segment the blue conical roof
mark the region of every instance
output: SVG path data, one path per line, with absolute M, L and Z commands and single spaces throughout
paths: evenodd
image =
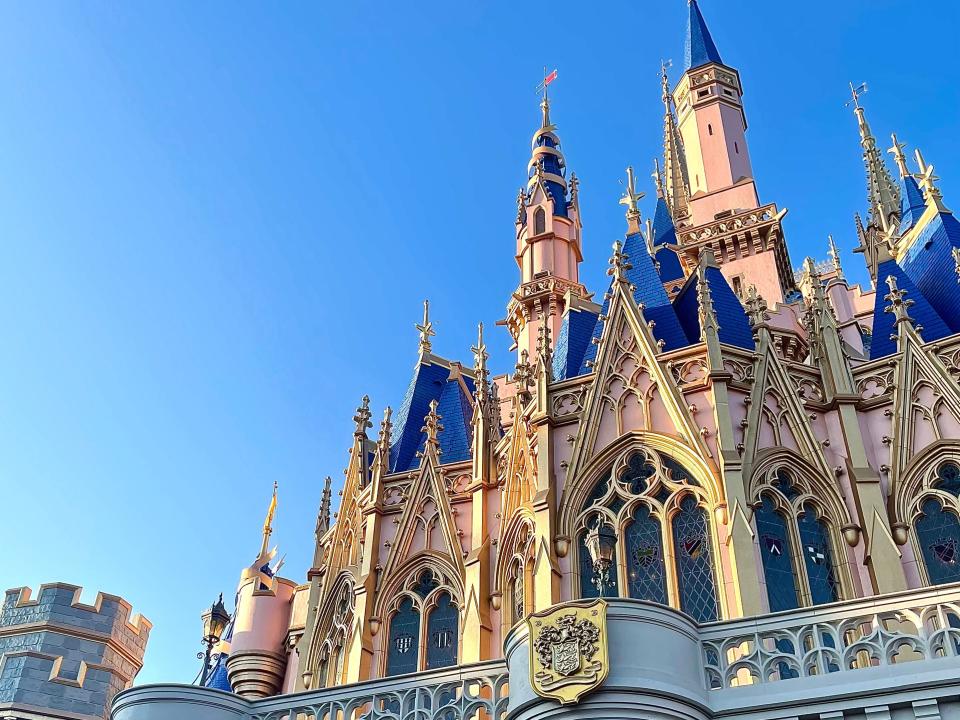
M 698 6 L 697 0 L 690 0 L 689 7 L 689 20 L 685 51 L 685 66 L 687 70 L 693 69 L 713 62 L 722 63 L 720 55 Z

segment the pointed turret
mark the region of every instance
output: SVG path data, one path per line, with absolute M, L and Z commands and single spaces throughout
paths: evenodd
M 899 173 L 900 215 L 900 234 L 906 233 L 919 219 L 925 208 L 925 200 L 915 177 L 909 171 L 904 150 L 907 144 L 899 142 L 895 132 L 891 136 L 893 145 L 888 151 L 893 157 Z
M 667 70 L 670 63 L 661 63 L 662 100 L 664 104 L 664 181 L 662 185 L 662 192 L 675 225 L 682 225 L 690 219 L 689 198 L 689 182 L 681 137 L 676 122 L 674 101 L 670 91 Z M 659 167 L 657 171 L 658 191 L 660 187 Z
M 710 33 L 699 7 L 697 0 L 689 0 L 689 16 L 685 48 L 685 67 L 688 71 L 711 63 L 723 63 L 722 59 Z
M 579 265 L 582 260 L 581 231 L 578 200 L 578 184 L 574 175 L 567 181 L 565 160 L 551 115 L 551 105 L 544 86 L 544 93 L 541 104 L 541 122 L 532 139 L 530 159 L 527 166 L 527 183 L 518 196 L 515 258 L 521 272 L 520 283 L 508 305 L 505 323 L 514 341 L 516 351 L 525 350 L 532 357 L 541 318 L 549 318 L 554 336 L 558 333 L 569 293 L 576 299 L 587 297 L 588 293 L 579 281 Z M 555 72 L 548 77 L 556 78 Z
M 316 532 L 318 538 L 329 530 L 331 515 L 332 480 L 330 476 L 326 476 L 318 517 Z

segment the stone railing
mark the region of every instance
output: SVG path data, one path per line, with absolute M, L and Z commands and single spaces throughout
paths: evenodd
M 138 720 L 142 718 L 168 717 L 180 720 L 354 720 L 504 720 L 507 710 L 508 681 L 505 663 L 497 661 L 383 679 L 251 701 L 223 692 L 186 686 L 143 686 L 124 692 L 115 702 L 111 717 L 115 720 Z M 167 714 L 150 714 L 151 709 Z
M 960 656 L 960 586 L 942 587 L 850 601 L 748 619 L 716 623 L 699 628 L 708 690 L 714 690 L 855 671 L 875 667 L 899 665 L 918 661 Z

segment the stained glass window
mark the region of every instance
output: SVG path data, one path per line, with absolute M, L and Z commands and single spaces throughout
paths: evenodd
M 796 581 L 786 520 L 769 497 L 764 497 L 760 506 L 756 511 L 755 516 L 769 604 L 771 612 L 793 609 L 799 606 Z
M 642 454 L 634 454 L 630 458 L 626 469 L 621 476 L 620 481 L 626 485 L 630 493 L 635 495 L 639 494 L 645 490 L 647 486 L 647 480 L 654 474 L 655 470 L 654 466 Z
M 675 550 L 681 609 L 699 622 L 714 621 L 718 619 L 718 608 L 706 512 L 698 506 L 696 499 L 690 494 L 682 499 L 679 512 L 673 517 L 673 535 Z
M 419 631 L 420 625 L 420 614 L 413 601 L 410 597 L 406 597 L 402 602 L 390 622 L 389 641 L 386 672 L 387 676 L 414 672 L 418 670 Z
M 427 624 L 427 636 L 426 669 L 435 669 L 456 664 L 458 648 L 458 627 L 459 613 L 457 608 L 452 602 L 450 595 L 445 592 L 439 595 L 437 605 L 429 614 Z
M 640 504 L 633 513 L 632 521 L 626 530 L 625 535 L 628 589 L 630 597 L 664 604 L 668 604 L 660 522 L 651 515 L 649 507 Z
M 426 598 L 439 584 L 432 571 L 426 569 L 419 577 L 415 586 L 414 587 L 414 591 L 422 598 Z
M 823 520 L 819 518 L 814 508 L 807 503 L 798 519 L 798 528 L 802 553 L 807 571 L 811 601 L 814 605 L 840 600 L 840 589 L 832 556 L 827 528 Z
M 580 587 L 582 598 L 595 598 L 601 596 L 596 583 L 592 559 L 586 545 L 585 538 L 587 533 L 583 532 L 578 540 L 579 553 Z M 618 597 L 619 593 L 616 552 L 615 551 L 606 583 L 603 590 L 603 597 Z
M 922 506 L 922 515 L 916 520 L 916 533 L 931 584 L 951 583 L 960 580 L 960 522 L 954 513 L 944 508 L 936 498 L 928 498 Z
M 584 511 L 595 503 L 605 495 L 609 487 L 610 477 L 607 475 L 597 481 L 585 502 L 583 507 Z
M 960 497 L 960 468 L 956 465 L 952 463 L 946 463 L 938 469 L 938 479 L 934 481 L 933 487 L 944 491 L 956 497 Z
M 513 581 L 513 623 L 519 622 L 524 618 L 525 614 L 524 579 L 524 574 L 522 565 L 516 568 L 516 574 Z

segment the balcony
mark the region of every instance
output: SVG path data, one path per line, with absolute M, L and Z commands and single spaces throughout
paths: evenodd
M 153 720 L 160 718 L 199 720 L 488 720 L 539 718 L 549 712 L 551 718 L 614 717 L 729 718 L 816 717 L 838 719 L 845 714 L 876 720 L 933 720 L 960 714 L 960 585 L 951 585 L 701 626 L 670 608 L 632 600 L 610 600 L 607 613 L 610 673 L 603 686 L 574 706 L 564 707 L 536 695 L 531 689 L 526 626 L 515 627 L 505 642 L 506 662 L 483 663 L 253 701 L 225 693 L 189 686 L 143 686 L 121 693 L 114 702 L 112 720 Z

